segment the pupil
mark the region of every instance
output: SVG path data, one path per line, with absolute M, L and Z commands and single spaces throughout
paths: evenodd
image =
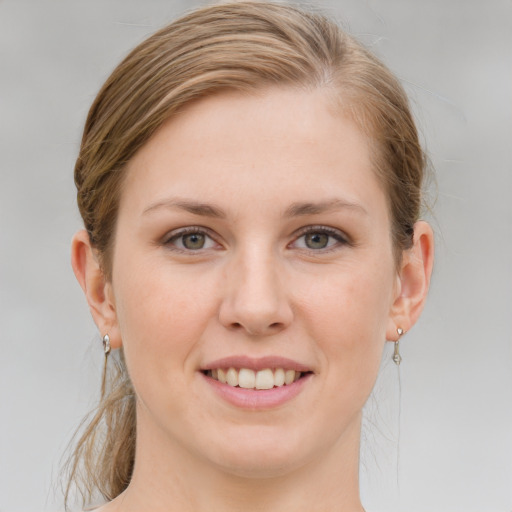
M 199 249 L 203 248 L 205 242 L 205 238 L 203 234 L 197 233 L 194 233 L 183 236 L 183 245 L 188 249 Z
M 305 239 L 307 247 L 313 249 L 320 249 L 324 248 L 328 245 L 328 241 L 329 235 L 322 233 L 314 233 L 312 234 L 307 234 Z

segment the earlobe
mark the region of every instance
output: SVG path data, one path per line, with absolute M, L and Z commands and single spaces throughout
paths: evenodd
M 122 345 L 119 331 L 112 284 L 106 279 L 95 251 L 90 242 L 89 235 L 84 229 L 74 235 L 71 246 L 71 264 L 76 277 L 84 293 L 94 320 L 102 337 L 106 334 L 109 335 L 111 347 L 118 348 Z
M 425 304 L 430 284 L 430 280 L 433 266 L 434 248 L 434 241 L 433 232 L 429 224 L 423 221 L 418 221 L 414 227 L 413 247 L 404 252 L 399 279 L 398 292 L 392 307 L 387 333 L 387 339 L 395 342 L 397 328 L 401 328 L 405 332 L 409 331 L 418 319 Z

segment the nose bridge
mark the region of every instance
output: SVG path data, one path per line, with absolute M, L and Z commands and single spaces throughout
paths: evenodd
M 226 275 L 227 283 L 226 291 L 220 313 L 221 320 L 227 327 L 243 329 L 252 335 L 263 335 L 270 334 L 280 331 L 290 323 L 292 316 L 292 310 L 280 275 L 282 270 L 279 258 L 272 249 L 257 243 L 251 243 L 239 249 L 232 259 Z

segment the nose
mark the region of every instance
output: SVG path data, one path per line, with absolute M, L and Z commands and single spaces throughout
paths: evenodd
M 290 325 L 294 316 L 288 296 L 286 282 L 283 277 L 279 264 L 271 254 L 265 254 L 259 247 L 252 251 L 246 251 L 233 259 L 226 273 L 225 291 L 219 313 L 220 322 L 227 328 L 243 331 L 252 336 L 267 336 L 278 333 Z

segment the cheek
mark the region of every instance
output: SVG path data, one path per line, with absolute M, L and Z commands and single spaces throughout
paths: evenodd
M 144 418 L 148 415 L 155 421 L 165 427 L 165 418 L 182 416 L 187 413 L 187 402 L 178 398 L 186 395 L 195 373 L 192 369 L 195 360 L 193 354 L 202 336 L 211 311 L 203 290 L 201 302 L 199 300 L 200 288 L 189 282 L 187 286 L 177 278 L 177 273 L 172 277 L 162 268 L 149 265 L 147 270 L 123 274 L 125 278 L 117 290 L 116 305 L 125 358 L 128 371 L 138 398 L 138 413 Z
M 338 299 L 327 303 L 327 295 L 324 294 L 324 304 L 320 301 L 316 304 L 317 317 L 320 321 L 316 323 L 315 337 L 321 350 L 325 375 L 323 382 L 322 394 L 329 423 L 333 425 L 338 435 L 342 433 L 348 421 L 359 416 L 375 384 L 381 362 L 385 339 L 387 312 L 383 300 L 379 301 L 376 293 L 369 288 L 369 283 L 360 280 L 356 285 L 346 286 L 344 292 L 331 295 Z
M 150 374 L 163 384 L 175 385 L 176 376 L 187 364 L 191 364 L 190 353 L 197 344 L 213 314 L 215 298 L 206 281 L 200 279 L 191 281 L 178 272 L 169 270 L 169 265 L 150 264 L 136 271 L 132 268 L 118 266 L 116 294 L 116 310 L 128 368 L 136 389 L 142 380 L 145 387 L 151 384 L 146 376 Z
M 318 328 L 326 331 L 326 337 L 322 336 L 318 339 L 330 339 L 334 333 L 344 338 L 348 347 L 356 348 L 360 346 L 360 342 L 381 335 L 385 336 L 386 323 L 392 303 L 393 277 L 388 269 L 377 268 L 370 272 L 366 269 L 360 269 L 353 266 L 338 273 L 333 272 L 324 277 L 320 284 L 317 280 L 308 287 L 308 293 L 304 293 L 301 299 L 302 308 Z
M 344 271 L 337 275 L 332 273 L 322 286 L 312 287 L 303 303 L 303 309 L 310 334 L 321 349 L 325 365 L 329 370 L 331 378 L 343 381 L 342 386 L 353 388 L 356 392 L 362 387 L 365 391 L 373 385 L 380 363 L 386 335 L 386 329 L 392 302 L 393 280 L 390 270 L 376 267 L 375 271 L 359 270 L 354 266 L 349 272 Z

